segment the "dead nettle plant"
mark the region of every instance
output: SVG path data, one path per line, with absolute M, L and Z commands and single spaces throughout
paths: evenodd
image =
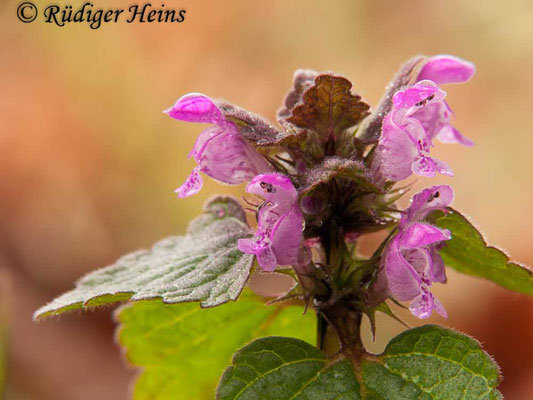
M 459 212 L 450 207 L 455 193 L 449 185 L 431 186 L 415 194 L 406 210 L 399 208 L 397 200 L 408 192 L 405 180 L 415 175 L 430 178 L 438 174 L 454 175 L 447 164 L 429 155 L 436 142 L 473 146 L 472 142 L 451 125 L 452 113 L 441 85 L 467 82 L 474 74 L 474 64 L 452 56 L 442 55 L 431 57 L 418 56 L 407 62 L 395 76 L 374 111 L 352 89 L 352 82 L 337 74 L 297 70 L 293 85 L 277 115 L 278 127 L 259 116 L 221 100 L 195 93 L 182 97 L 165 113 L 180 121 L 208 124 L 189 155 L 197 164 L 184 184 L 176 190 L 179 197 L 191 196 L 201 190 L 204 175 L 226 184 L 247 183 L 243 204 L 231 197 L 215 197 L 206 204 L 204 213 L 191 222 L 185 235 L 166 238 L 149 250 L 138 251 L 82 278 L 73 289 L 35 312 L 36 319 L 79 309 L 130 300 L 117 314 L 120 325 L 118 336 L 130 362 L 144 369 L 135 386 L 134 399 L 291 399 L 499 399 L 500 370 L 476 340 L 447 328 L 431 325 L 409 329 L 391 340 L 382 354 L 369 354 L 361 341 L 360 324 L 366 314 L 375 333 L 375 314 L 380 311 L 396 319 L 388 303 L 405 304 L 416 317 L 426 319 L 434 311 L 446 318 L 446 308 L 432 293 L 433 284 L 446 284 L 446 266 L 467 274 L 483 277 L 516 292 L 533 294 L 532 270 L 511 261 L 502 251 L 487 245 L 475 227 Z M 294 278 L 294 287 L 286 294 L 268 302 L 244 288 L 254 268 L 260 273 L 282 273 Z M 366 234 L 383 230 L 388 235 L 369 258 L 358 253 L 358 240 Z M 258 224 L 248 225 L 245 210 L 254 214 Z

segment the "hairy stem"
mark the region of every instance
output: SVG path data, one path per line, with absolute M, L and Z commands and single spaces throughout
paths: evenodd
M 354 366 L 359 364 L 359 360 L 366 352 L 362 343 L 360 333 L 360 327 L 362 319 L 362 313 L 358 311 L 349 309 L 346 305 L 341 303 L 325 310 L 325 316 L 332 329 L 336 335 L 339 346 L 340 352 L 354 364 Z
M 330 277 L 334 282 L 341 283 L 340 288 L 336 283 L 331 284 L 329 293 L 325 296 L 316 297 L 317 303 L 317 346 L 327 354 L 333 356 L 341 353 L 355 365 L 358 365 L 360 358 L 365 352 L 360 335 L 360 329 L 362 314 L 358 309 L 353 297 L 348 294 L 343 286 L 342 276 L 347 262 L 346 258 L 349 253 L 344 242 L 339 225 L 334 218 L 328 220 L 321 238 L 325 252 L 325 260 L 332 273 Z

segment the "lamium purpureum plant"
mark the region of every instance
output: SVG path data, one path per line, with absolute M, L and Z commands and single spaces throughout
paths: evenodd
M 197 163 L 186 181 L 176 190 L 179 197 L 192 196 L 202 188 L 204 175 L 226 184 L 247 183 L 243 204 L 231 197 L 215 197 L 206 204 L 204 213 L 190 223 L 186 235 L 167 238 L 148 250 L 135 252 L 81 279 L 75 288 L 37 311 L 35 318 L 127 300 L 132 301 L 116 313 L 121 327 L 117 336 L 131 362 L 144 368 L 133 390 L 135 399 L 343 399 L 499 399 L 500 373 L 496 364 L 474 339 L 449 329 L 431 324 L 407 330 L 390 341 L 382 355 L 367 352 L 359 334 L 362 318 L 368 316 L 374 334 L 376 311 L 397 319 L 387 303 L 406 304 L 413 315 L 424 320 L 435 312 L 446 318 L 446 307 L 431 291 L 435 283 L 446 284 L 445 265 L 467 274 L 483 277 L 509 289 L 526 294 L 533 294 L 532 270 L 511 261 L 503 252 L 487 245 L 481 235 L 463 215 L 451 207 L 455 193 L 449 185 L 431 186 L 413 195 L 409 206 L 402 210 L 397 201 L 409 191 L 405 180 L 414 175 L 430 178 L 438 174 L 453 176 L 451 167 L 431 155 L 431 148 L 438 142 L 472 146 L 472 142 L 451 125 L 452 114 L 441 85 L 468 82 L 475 72 L 471 63 L 452 56 L 418 57 L 407 62 L 387 87 L 385 95 L 373 111 L 352 89 L 350 81 L 336 74 L 297 70 L 293 85 L 277 115 L 279 127 L 232 104 L 195 93 L 180 98 L 166 113 L 176 120 L 210 124 L 199 136 L 189 156 Z M 283 273 L 295 279 L 291 291 L 266 303 L 260 297 L 244 289 L 253 270 L 259 273 Z M 358 242 L 366 233 L 385 231 L 385 239 L 369 257 L 358 253 Z

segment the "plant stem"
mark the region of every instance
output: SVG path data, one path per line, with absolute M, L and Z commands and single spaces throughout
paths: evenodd
M 322 350 L 326 352 L 327 352 L 325 347 L 326 337 L 327 332 L 329 324 L 323 316 L 321 312 L 317 312 L 317 347 Z
M 337 337 L 341 353 L 355 365 L 359 364 L 359 360 L 366 352 L 362 343 L 360 333 L 360 327 L 362 319 L 362 313 L 351 309 L 341 302 L 341 303 L 333 306 L 325 311 L 325 316 Z

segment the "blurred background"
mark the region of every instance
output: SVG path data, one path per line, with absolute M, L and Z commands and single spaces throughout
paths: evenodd
M 272 0 L 264 2 L 234 1 L 168 0 L 165 6 L 187 9 L 184 24 L 107 24 L 95 31 L 80 23 L 60 28 L 39 20 L 25 25 L 16 18 L 17 1 L 0 1 L 0 121 L 0 337 L 0 372 L 7 367 L 6 400 L 127 399 L 134 370 L 127 366 L 115 341 L 111 307 L 80 315 L 75 313 L 38 323 L 30 321 L 34 310 L 65 290 L 81 275 L 110 263 L 126 252 L 147 247 L 165 236 L 182 233 L 190 217 L 198 214 L 205 199 L 215 193 L 242 195 L 243 187 L 222 186 L 208 179 L 202 193 L 181 201 L 172 192 L 187 176 L 194 163 L 186 157 L 202 127 L 172 120 L 160 112 L 191 90 L 226 99 L 272 119 L 291 83 L 293 71 L 301 67 L 339 72 L 352 80 L 356 91 L 374 106 L 398 65 L 415 54 L 450 53 L 475 62 L 477 76 L 467 85 L 444 87 L 456 116 L 454 125 L 477 144 L 472 148 L 440 144 L 434 154 L 449 163 L 457 174 L 454 178 L 418 179 L 417 186 L 452 182 L 456 192 L 455 207 L 472 217 L 489 241 L 507 250 L 513 258 L 533 266 L 533 227 L 532 210 L 533 129 L 530 119 L 533 106 L 533 3 L 527 0 L 489 1 L 434 0 L 430 1 L 364 1 Z M 449 284 L 434 289 L 450 314 L 448 321 L 435 315 L 430 322 L 448 325 L 479 339 L 502 367 L 505 379 L 500 389 L 508 400 L 533 399 L 533 299 L 501 289 L 489 282 L 449 272 Z M 368 346 L 378 352 L 403 326 L 380 317 L 377 342 Z M 127 7 L 130 1 L 98 0 L 96 7 Z M 422 323 L 399 311 L 412 326 Z M 46 0 L 35 2 L 44 9 Z

